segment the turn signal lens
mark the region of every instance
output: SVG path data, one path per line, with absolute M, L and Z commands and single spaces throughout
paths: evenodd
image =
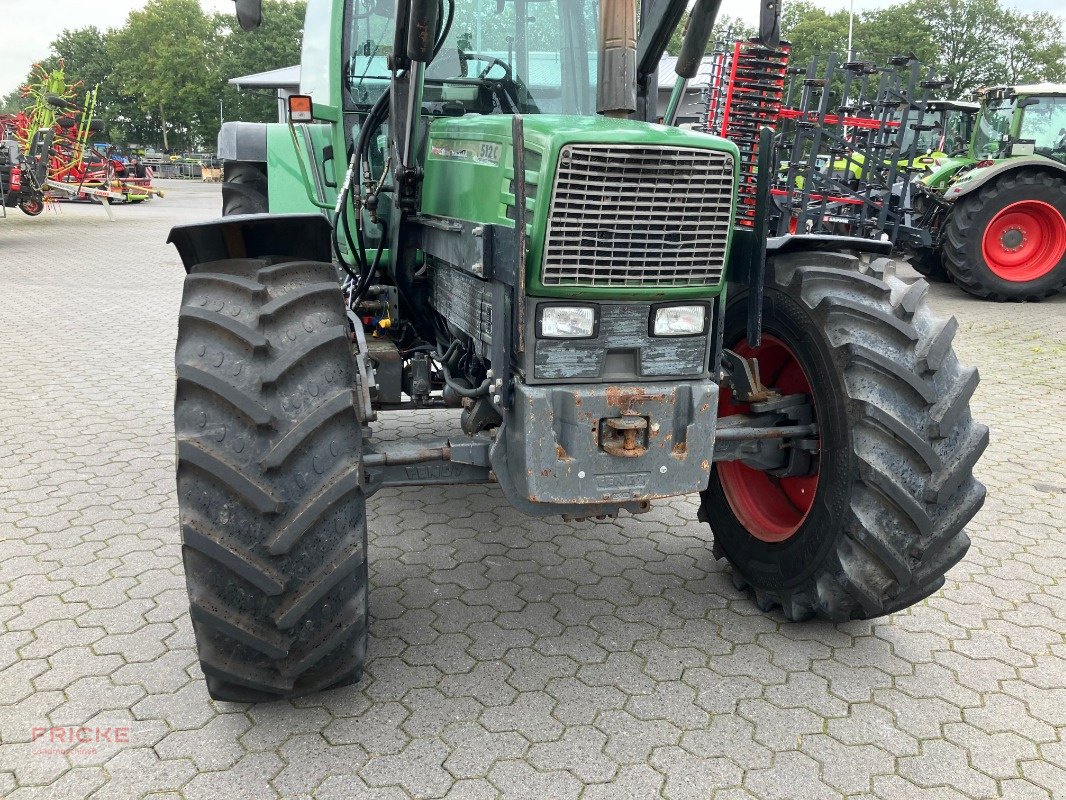
M 289 117 L 291 121 L 295 123 L 313 122 L 313 112 L 312 97 L 304 95 L 293 95 L 288 98 Z
M 541 315 L 539 329 L 539 336 L 546 338 L 591 338 L 595 332 L 596 315 L 595 308 L 590 306 L 546 306 L 541 308 Z
M 681 336 L 702 334 L 705 329 L 707 308 L 703 305 L 679 305 L 656 308 L 653 324 L 653 336 Z

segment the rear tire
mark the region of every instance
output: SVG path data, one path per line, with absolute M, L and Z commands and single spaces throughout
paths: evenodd
M 353 400 L 357 384 L 344 305 L 333 265 L 313 262 L 236 259 L 196 265 L 185 280 L 176 353 L 177 387 L 175 402 L 178 496 L 186 580 L 200 661 L 213 699 L 249 702 L 290 697 L 353 683 L 360 677 L 367 645 L 367 540 L 360 429 Z
M 789 348 L 813 394 L 812 405 L 819 430 L 818 451 L 811 464 L 815 480 L 792 487 L 765 507 L 788 511 L 785 499 L 799 497 L 791 512 L 761 517 L 782 525 L 758 528 L 758 508 L 748 513 L 737 501 L 737 485 L 724 489 L 725 464 L 716 464 L 701 502 L 700 517 L 711 525 L 717 553 L 731 562 L 738 587 L 750 587 L 763 611 L 779 605 L 788 619 L 799 620 L 815 615 L 834 620 L 866 619 L 897 611 L 925 598 L 943 585 L 945 573 L 965 554 L 970 542 L 963 528 L 983 504 L 984 487 L 973 478 L 972 468 L 987 444 L 987 428 L 971 420 L 968 403 L 977 383 L 977 370 L 960 365 L 951 347 L 956 321 L 937 319 L 925 304 L 926 282 L 909 284 L 885 275 L 886 258 L 861 266 L 858 257 L 835 253 L 801 253 L 774 258 L 762 308 L 765 335 Z M 731 295 L 724 323 L 727 348 L 744 342 L 746 327 L 746 294 Z M 776 375 L 766 374 L 763 381 L 773 387 Z M 795 391 L 782 381 L 782 392 Z M 795 367 L 790 382 L 797 384 Z
M 1040 170 L 1024 169 L 1005 174 L 958 200 L 947 217 L 943 242 L 944 265 L 956 284 L 972 295 L 997 302 L 1036 301 L 1062 291 L 1066 284 L 1066 180 L 1061 176 Z
M 266 165 L 261 163 L 236 161 L 226 161 L 223 166 L 223 182 L 222 186 L 223 206 L 223 216 L 268 213 L 269 207 Z

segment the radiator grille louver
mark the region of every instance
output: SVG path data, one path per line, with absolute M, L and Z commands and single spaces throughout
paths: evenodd
M 682 286 L 718 284 L 723 274 L 734 187 L 733 160 L 729 153 L 693 148 L 602 145 L 570 145 L 563 147 L 552 196 L 543 260 L 542 281 L 545 286 L 559 285 L 613 287 Z

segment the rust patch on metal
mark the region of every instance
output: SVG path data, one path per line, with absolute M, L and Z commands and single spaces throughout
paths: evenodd
M 564 447 L 560 444 L 556 444 L 555 448 L 557 457 L 559 460 L 568 461 L 572 459 L 567 452 Z
M 709 473 L 710 468 L 710 464 L 708 460 L 704 458 L 700 464 L 702 470 Z
M 666 394 L 649 395 L 640 387 L 630 387 L 608 386 L 605 390 L 606 403 L 608 407 L 618 407 L 622 413 L 639 413 L 632 410 L 633 405 L 645 402 L 667 403 L 671 405 L 675 402 L 674 393 L 668 400 Z

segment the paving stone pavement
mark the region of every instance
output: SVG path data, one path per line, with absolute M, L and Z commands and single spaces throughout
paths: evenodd
M 371 642 L 366 676 L 358 686 L 284 703 L 257 706 L 210 702 L 197 662 L 181 573 L 173 473 L 172 354 L 183 271 L 165 240 L 169 225 L 211 217 L 219 206 L 218 187 L 172 183 L 167 199 L 116 211 L 113 224 L 100 208 L 64 206 L 33 220 L 15 212 L 0 229 L 0 798 L 494 798 L 929 798 L 1066 798 L 1066 462 L 1061 441 L 1066 410 L 1066 298 L 1028 306 L 983 304 L 946 285 L 930 290 L 935 307 L 959 317 L 958 351 L 984 373 L 973 413 L 992 428 L 991 446 L 977 470 L 988 487 L 988 503 L 970 527 L 974 545 L 939 593 L 911 609 L 874 622 L 794 625 L 759 611 L 713 559 L 692 498 L 657 503 L 650 514 L 596 524 L 524 519 L 491 487 L 383 491 L 371 500 Z M 382 433 L 448 430 L 449 414 L 398 414 Z M 83 726 L 95 740 L 73 748 L 33 734 L 54 726 Z

